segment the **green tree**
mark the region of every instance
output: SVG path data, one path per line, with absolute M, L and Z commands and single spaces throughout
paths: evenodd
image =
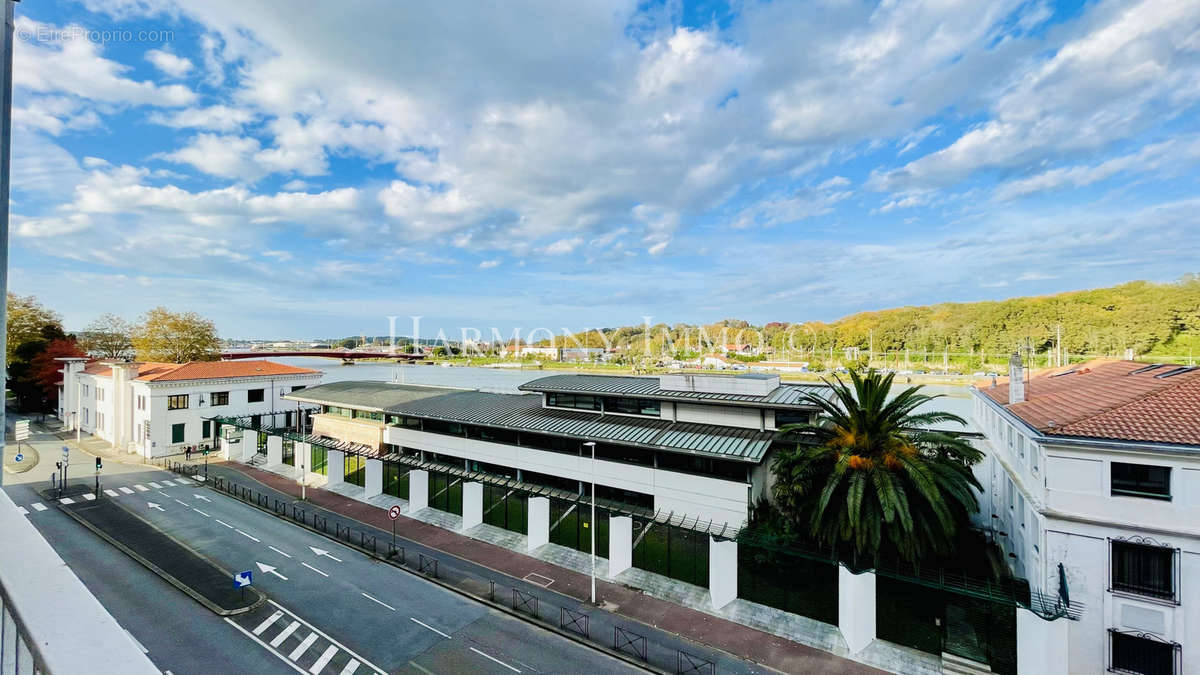
M 147 311 L 133 331 L 132 344 L 138 360 L 174 363 L 215 360 L 219 354 L 220 342 L 213 322 L 193 312 L 171 312 L 162 306 Z
M 981 453 L 957 436 L 929 429 L 933 424 L 966 422 L 952 413 L 936 411 L 916 412 L 917 408 L 939 397 L 921 394 L 919 386 L 908 388 L 891 397 L 893 374 L 850 372 L 852 386 L 838 378 L 827 382 L 835 392 L 832 401 L 810 392 L 805 399 L 822 410 L 817 424 L 785 426 L 785 431 L 812 434 L 817 442 L 781 452 L 771 466 L 776 479 L 772 492 L 781 510 L 797 530 L 822 545 L 835 549 L 844 560 L 864 562 L 892 552 L 908 563 L 951 553 L 956 536 L 979 506 L 972 489 L 983 490 L 969 468 L 983 458 Z
M 22 296 L 11 294 L 7 296 L 8 307 L 7 338 L 7 363 L 8 387 L 13 393 L 21 410 L 45 411 L 52 407 L 33 369 L 33 362 L 51 343 L 68 337 L 63 330 L 58 314 L 42 305 L 34 296 Z

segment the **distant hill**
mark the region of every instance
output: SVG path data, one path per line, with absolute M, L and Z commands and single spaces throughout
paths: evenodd
M 645 326 L 627 326 L 577 334 L 573 339 L 588 346 L 617 345 L 630 357 L 668 353 L 683 357 L 711 351 L 723 351 L 723 345 L 745 343 L 770 347 L 769 357 L 822 361 L 831 358 L 839 365 L 874 354 L 876 362 L 896 363 L 907 349 L 909 363 L 978 365 L 1002 363 L 1014 349 L 1031 347 L 1043 366 L 1047 354 L 1055 351 L 1057 336 L 1061 334 L 1061 349 L 1072 361 L 1087 355 L 1124 356 L 1129 349 L 1136 356 L 1200 357 L 1200 275 L 1191 274 L 1173 283 L 1131 282 L 1112 287 L 994 301 L 913 306 L 857 313 L 831 322 L 774 322 L 759 326 L 732 319 L 705 326 L 658 324 L 647 332 Z

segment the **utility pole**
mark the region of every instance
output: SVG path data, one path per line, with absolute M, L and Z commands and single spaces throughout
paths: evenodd
M 10 181 L 10 154 L 12 95 L 12 77 L 14 22 L 14 1 L 4 0 L 4 24 L 0 44 L 0 92 L 0 297 L 7 297 L 7 287 Z M 0 309 L 0 325 L 8 325 L 7 302 Z M 0 354 L 7 354 L 6 332 L 0 335 Z M 0 405 L 0 431 L 7 429 L 4 407 Z M 4 438 L 0 436 L 0 458 L 4 451 Z M 3 374 L 7 380 L 7 361 L 4 355 Z

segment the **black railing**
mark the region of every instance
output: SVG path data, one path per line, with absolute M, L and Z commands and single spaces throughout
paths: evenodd
M 438 579 L 438 560 L 429 556 L 423 554 L 419 554 L 418 564 L 419 572 Z
M 681 650 L 677 650 L 677 660 L 676 675 L 714 675 L 715 671 L 715 664 L 711 661 L 690 653 Z
M 576 612 L 566 607 L 560 608 L 560 618 L 559 627 L 564 630 L 578 634 L 585 638 L 589 638 L 589 628 L 590 618 L 588 614 L 581 612 Z
M 539 617 L 538 604 L 538 597 L 531 593 L 526 593 L 513 587 L 512 592 L 512 608 L 516 611 L 523 611 L 530 614 L 535 617 Z
M 613 649 L 617 651 L 635 656 L 643 661 L 647 661 L 647 655 L 646 638 L 643 636 L 618 626 L 614 626 Z

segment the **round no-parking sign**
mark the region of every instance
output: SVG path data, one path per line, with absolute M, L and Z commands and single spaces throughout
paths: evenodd
M 398 519 L 401 514 L 401 508 L 397 505 L 393 505 L 389 510 L 388 514 L 390 519 L 394 521 Z

